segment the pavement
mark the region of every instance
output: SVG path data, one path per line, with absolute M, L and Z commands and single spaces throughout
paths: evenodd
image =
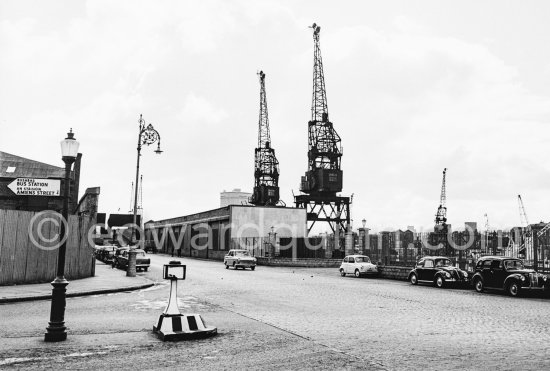
M 96 260 L 95 276 L 86 278 L 69 281 L 67 288 L 66 297 L 72 297 L 101 294 L 137 290 L 147 288 L 153 286 L 154 282 L 144 277 L 139 276 L 133 277 L 127 277 L 126 272 L 118 269 L 112 269 L 111 266 Z M 26 284 L 6 286 L 0 286 L 0 303 L 14 302 L 51 299 L 52 286 L 49 282 L 39 284 Z

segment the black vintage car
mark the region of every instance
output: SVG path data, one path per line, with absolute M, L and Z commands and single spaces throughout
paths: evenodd
M 414 269 L 412 269 L 408 276 L 408 280 L 414 285 L 421 283 L 429 283 L 434 285 L 439 288 L 452 284 L 457 285 L 464 285 L 469 284 L 468 273 L 454 266 L 452 262 L 449 258 L 440 256 L 427 256 L 419 260 Z
M 480 258 L 477 262 L 475 272 L 472 278 L 472 282 L 477 292 L 481 292 L 487 289 L 494 289 L 506 291 L 510 296 L 517 296 L 523 291 L 545 291 L 547 294 L 550 290 L 550 278 L 548 275 L 539 273 L 531 269 L 526 269 L 522 260 L 516 258 L 497 256 L 488 256 Z

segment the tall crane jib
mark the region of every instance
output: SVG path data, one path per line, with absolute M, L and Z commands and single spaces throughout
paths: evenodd
M 271 146 L 269 123 L 266 97 L 265 82 L 265 74 L 261 70 L 258 74 L 260 82 L 260 108 L 258 138 L 258 146 L 255 150 L 255 169 L 254 174 L 255 180 L 253 192 L 249 203 L 259 206 L 275 206 L 279 201 L 279 188 L 278 184 L 279 174 L 279 163 L 275 155 L 275 151 Z
M 311 120 L 308 124 L 308 170 L 302 178 L 300 188 L 302 192 L 314 195 L 334 195 L 342 191 L 343 181 L 343 173 L 341 169 L 341 159 L 342 155 L 341 140 L 329 118 L 322 60 L 319 40 L 320 32 L 320 27 L 314 23 L 311 27 L 313 31 L 314 47 L 314 60 L 313 91 L 311 113 Z
M 446 215 L 447 211 L 446 204 L 446 173 L 447 169 L 445 168 L 443 171 L 443 176 L 441 190 L 440 200 L 440 204 L 437 210 L 435 221 L 435 232 L 444 232 L 447 226 L 446 222 L 447 220 Z

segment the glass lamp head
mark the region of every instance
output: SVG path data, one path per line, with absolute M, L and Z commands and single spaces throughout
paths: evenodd
M 60 142 L 61 146 L 62 157 L 67 158 L 76 158 L 76 157 L 78 153 L 79 146 L 79 142 L 74 138 L 74 134 L 72 131 L 72 127 L 69 133 L 67 133 L 67 138 L 66 138 Z

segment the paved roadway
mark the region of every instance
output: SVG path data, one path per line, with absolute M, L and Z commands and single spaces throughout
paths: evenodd
M 451 289 L 440 290 L 425 286 L 412 286 L 405 282 L 347 277 L 341 278 L 336 269 L 317 269 L 258 267 L 256 271 L 224 269 L 222 263 L 182 258 L 188 269 L 188 279 L 181 284 L 179 290 L 182 311 L 201 313 L 208 323 L 218 327 L 220 334 L 214 338 L 194 342 L 160 343 L 150 333 L 150 328 L 165 307 L 169 287 L 164 283 L 154 288 L 137 292 L 68 299 L 66 319 L 71 332 L 66 343 L 54 345 L 42 343 L 41 338 L 49 310 L 48 301 L 1 305 L 0 349 L 6 349 L 0 356 L 0 365 L 27 368 L 53 367 L 58 368 L 134 367 L 138 364 L 145 369 L 182 365 L 188 368 L 313 369 L 457 369 L 541 370 L 550 368 L 550 300 L 531 297 L 513 299 L 499 294 L 479 294 L 471 290 Z M 158 281 L 162 265 L 172 258 L 152 255 L 151 272 L 140 273 Z

